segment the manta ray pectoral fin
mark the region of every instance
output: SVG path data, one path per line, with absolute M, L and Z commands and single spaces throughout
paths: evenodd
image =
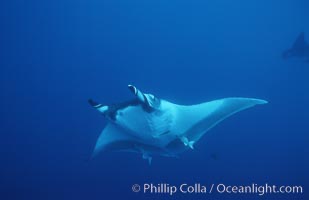
M 104 114 L 108 109 L 109 108 L 108 106 L 104 106 L 103 104 L 98 103 L 95 101 L 91 99 L 89 99 L 88 102 L 90 105 L 100 112 Z
M 191 106 L 181 108 L 184 109 L 181 111 L 183 118 L 179 118 L 177 122 L 179 124 L 187 124 L 190 128 L 184 133 L 180 136 L 183 143 L 189 145 L 189 140 L 185 138 L 188 138 L 193 141 L 197 141 L 207 132 L 212 128 L 225 119 L 241 111 L 249 108 L 259 104 L 265 104 L 268 102 L 260 99 L 248 98 L 234 98 L 226 98 Z
M 134 144 L 138 142 L 137 141 L 136 138 L 132 136 L 125 130 L 118 126 L 113 123 L 108 123 L 107 125 L 102 131 L 96 142 L 92 157 L 94 157 L 98 154 L 103 151 L 110 151 L 108 150 L 117 151 L 123 151 L 127 150 L 129 151 L 136 152 L 138 151 L 134 148 Z
M 180 138 L 181 142 L 182 141 L 185 146 L 188 146 L 192 149 L 194 149 L 194 146 L 193 146 L 195 142 L 196 141 L 189 141 L 189 139 L 187 137 L 183 136 L 181 137 Z

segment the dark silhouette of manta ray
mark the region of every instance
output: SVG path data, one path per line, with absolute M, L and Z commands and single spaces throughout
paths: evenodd
M 285 59 L 292 58 L 292 57 L 296 57 L 304 59 L 305 61 L 309 63 L 309 44 L 305 41 L 305 37 L 304 32 L 301 32 L 293 44 L 292 47 L 286 50 L 282 53 L 282 57 Z

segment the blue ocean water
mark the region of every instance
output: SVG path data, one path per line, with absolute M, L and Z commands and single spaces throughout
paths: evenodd
M 0 199 L 7 199 L 148 199 L 308 199 L 308 136 L 309 64 L 298 59 L 282 60 L 281 53 L 290 47 L 299 33 L 304 31 L 309 41 L 308 11 L 309 2 L 305 0 L 272 0 L 233 1 L 225 0 L 215 1 L 155 0 L 76 1 L 70 0 L 34 1 L 1 1 L 0 6 L 1 25 L 0 38 L 1 123 L 0 156 Z M 178 158 L 154 157 L 151 167 L 139 154 L 123 153 L 105 153 L 91 160 L 91 156 L 96 140 L 107 121 L 88 105 L 87 98 L 95 98 L 106 104 L 124 101 L 133 97 L 127 90 L 127 84 L 134 84 L 146 92 L 179 104 L 194 104 L 219 98 L 240 96 L 265 99 L 270 103 L 250 109 L 229 118 L 213 129 L 197 143 L 194 150 L 186 151 Z M 173 195 L 133 193 L 131 189 L 132 184 L 167 183 L 171 185 L 202 183 L 206 185 L 223 183 L 229 185 L 271 184 L 280 185 L 302 185 L 304 194 L 268 194 L 261 196 L 254 194 L 178 194 Z

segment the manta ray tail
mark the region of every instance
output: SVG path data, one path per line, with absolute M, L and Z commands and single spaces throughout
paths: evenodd
M 91 99 L 89 99 L 88 102 L 90 105 L 100 112 L 104 114 L 108 109 L 108 106 L 104 106 L 103 104 L 98 103 L 95 101 Z

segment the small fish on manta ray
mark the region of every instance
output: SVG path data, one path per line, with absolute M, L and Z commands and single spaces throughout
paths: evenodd
M 175 157 L 180 153 L 190 149 L 194 149 L 194 144 L 201 139 L 203 135 L 220 122 L 230 116 L 240 111 L 254 106 L 258 104 L 267 104 L 265 100 L 250 98 L 225 98 L 195 105 L 180 105 L 158 98 L 151 94 L 147 94 L 142 92 L 133 85 L 128 85 L 129 89 L 136 98 L 126 102 L 112 105 L 103 105 L 91 99 L 88 100 L 89 104 L 107 118 L 109 122 L 100 135 L 96 143 L 93 154 L 94 156 L 103 151 L 118 151 L 133 152 L 142 154 L 142 158 L 147 160 L 151 165 L 152 156 L 157 155 L 171 157 Z

